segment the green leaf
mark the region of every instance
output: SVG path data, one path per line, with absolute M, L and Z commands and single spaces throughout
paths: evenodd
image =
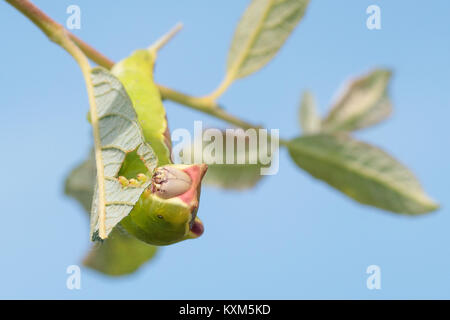
M 84 258 L 83 263 L 85 266 L 111 276 L 119 276 L 133 273 L 146 262 L 153 258 L 157 251 L 157 247 L 149 245 L 131 236 L 123 230 L 115 228 L 111 233 L 109 237 L 102 243 L 98 243 L 93 246 L 88 255 Z
M 238 25 L 234 35 L 228 57 L 227 66 L 228 77 L 232 79 L 242 78 L 251 74 L 258 70 L 268 63 L 276 54 L 305 13 L 309 0 L 253 0 L 245 12 Z
M 376 124 L 385 119 L 392 113 L 392 106 L 387 95 L 387 89 L 389 81 L 391 77 L 391 71 L 382 69 L 376 69 L 368 74 L 358 78 L 350 82 L 330 111 L 327 117 L 323 120 L 322 125 L 323 131 L 331 132 L 344 131 L 351 131 L 367 127 Z
M 438 205 L 426 195 L 416 178 L 408 169 L 380 149 L 358 141 L 345 134 L 322 134 L 301 137 L 294 139 L 289 142 L 288 148 L 291 156 L 297 165 L 315 177 L 322 180 L 359 202 L 393 212 L 409 214 L 419 214 L 429 212 L 437 209 Z
M 321 120 L 319 115 L 317 111 L 317 105 L 313 95 L 308 91 L 304 91 L 301 102 L 299 116 L 300 124 L 304 134 L 311 134 L 318 133 L 321 129 Z
M 157 247 L 149 245 L 129 235 L 123 230 L 114 229 L 108 238 L 101 243 L 95 244 L 83 261 L 84 265 L 105 274 L 115 276 L 128 274 L 134 272 L 144 263 L 152 258 L 157 251 Z M 65 184 L 65 193 L 79 201 L 87 213 L 89 214 L 94 191 L 96 171 L 94 153 L 90 152 L 88 158 L 78 166 L 74 168 L 67 178 Z
M 91 73 L 99 119 L 99 124 L 105 180 L 105 202 L 106 210 L 105 229 L 106 237 L 122 219 L 129 214 L 145 189 L 151 183 L 151 179 L 137 187 L 130 186 L 123 189 L 117 178 L 118 174 L 127 154 L 135 151 L 150 172 L 157 166 L 157 159 L 150 145 L 146 143 L 130 98 L 119 80 L 105 69 L 101 68 L 94 68 Z M 98 191 L 96 187 L 91 213 L 91 238 L 97 241 L 100 221 L 98 213 Z
M 111 71 L 121 82 L 125 88 L 133 104 L 134 109 L 137 114 L 139 123 L 142 128 L 144 136 L 146 142 L 150 144 L 158 158 L 158 166 L 162 166 L 171 163 L 170 136 L 168 129 L 166 114 L 161 98 L 159 90 L 156 85 L 153 78 L 153 71 L 155 59 L 155 54 L 148 50 L 137 50 L 128 57 L 115 64 Z

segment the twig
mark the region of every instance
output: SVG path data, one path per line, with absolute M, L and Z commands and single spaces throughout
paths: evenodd
M 157 52 L 169 42 L 183 27 L 182 23 L 177 23 L 168 33 L 164 35 L 153 44 L 148 49 L 152 51 Z

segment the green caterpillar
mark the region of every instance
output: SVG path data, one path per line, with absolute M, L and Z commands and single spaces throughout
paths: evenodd
M 204 232 L 203 224 L 197 216 L 199 201 L 201 181 L 207 169 L 206 164 L 194 165 L 174 165 L 171 160 L 171 150 L 170 135 L 165 111 L 159 91 L 153 80 L 153 71 L 156 53 L 150 50 L 137 50 L 129 57 L 117 63 L 110 71 L 121 81 L 132 101 L 146 141 L 150 144 L 158 158 L 158 167 L 152 172 L 148 172 L 146 168 L 135 152 L 128 154 L 119 173 L 119 182 L 124 186 L 142 183 L 148 179 L 152 179 L 152 184 L 142 195 L 129 215 L 121 221 L 121 226 L 135 237 L 147 243 L 155 245 L 167 245 L 188 239 L 197 238 Z

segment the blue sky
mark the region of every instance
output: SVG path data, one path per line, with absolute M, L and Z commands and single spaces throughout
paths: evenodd
M 90 129 L 86 119 L 88 104 L 81 73 L 69 55 L 52 43 L 24 17 L 4 2 L 0 2 L 0 39 L 3 47 L 0 54 L 2 105 L 0 132 L 2 149 L 0 195 L 2 210 L 0 281 L 0 298 L 57 298 L 66 299 L 93 298 L 178 299 L 217 298 L 254 299 L 347 298 L 387 299 L 396 298 L 450 298 L 450 212 L 448 199 L 450 90 L 448 84 L 450 69 L 450 25 L 447 21 L 450 2 L 433 1 L 424 6 L 401 1 L 373 0 L 324 1 L 312 0 L 306 16 L 276 58 L 263 70 L 234 84 L 220 100 L 228 111 L 269 128 L 279 128 L 282 138 L 298 136 L 297 109 L 302 90 L 311 89 L 318 99 L 321 113 L 325 113 L 335 92 L 345 80 L 377 66 L 392 68 L 394 72 L 390 93 L 395 107 L 393 116 L 382 124 L 358 133 L 356 137 L 382 147 L 414 171 L 429 194 L 441 203 L 442 210 L 416 218 L 399 216 L 357 204 L 296 168 L 283 149 L 281 153 L 279 174 L 264 179 L 254 190 L 242 193 L 203 188 L 199 214 L 207 230 L 201 238 L 163 248 L 155 259 L 134 275 L 113 280 L 82 268 L 82 290 L 66 289 L 66 266 L 78 263 L 89 246 L 87 218 L 76 202 L 63 196 L 63 182 L 70 169 L 84 158 L 91 143 Z M 155 73 L 158 82 L 195 95 L 205 94 L 214 89 L 223 77 L 227 52 L 235 26 L 248 1 L 95 1 L 35 0 L 36 4 L 59 22 L 67 20 L 66 8 L 73 3 L 81 7 L 81 29 L 74 32 L 116 61 L 138 48 L 146 47 L 180 20 L 185 29 L 160 53 Z M 226 124 L 173 103 L 165 102 L 171 127 L 193 130 L 193 120 L 203 120 L 206 125 L 227 128 Z M 366 28 L 366 9 L 371 3 L 381 6 L 382 30 L 370 31 Z M 381 266 L 382 290 L 366 289 L 366 267 L 373 264 Z

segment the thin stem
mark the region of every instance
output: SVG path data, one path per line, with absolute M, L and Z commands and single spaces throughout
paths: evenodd
M 69 36 L 72 40 L 84 53 L 88 58 L 100 66 L 101 66 L 107 69 L 111 69 L 114 65 L 114 61 L 111 60 L 98 51 L 78 37 L 73 34 L 69 32 L 67 32 Z
M 206 97 L 201 98 L 189 96 L 179 92 L 163 86 L 159 85 L 159 88 L 162 95 L 163 96 L 170 100 L 187 106 L 191 108 L 210 115 L 214 117 L 222 120 L 243 129 L 262 128 L 262 127 L 244 121 L 225 112 L 216 102 L 212 101 Z M 279 138 L 279 143 L 283 146 L 287 146 L 288 141 Z
M 60 25 L 57 23 L 48 16 L 38 8 L 31 3 L 27 0 L 5 0 L 7 2 L 27 17 L 31 21 L 43 31 L 50 39 L 50 40 L 55 41 L 55 39 L 53 39 L 54 29 Z
M 182 23 L 177 23 L 169 32 L 164 35 L 153 44 L 147 49 L 152 51 L 157 52 L 169 42 L 183 27 Z
M 191 108 L 210 115 L 225 121 L 236 126 L 244 129 L 260 127 L 255 125 L 248 123 L 236 117 L 231 115 L 226 112 L 215 102 L 209 99 L 205 98 L 193 97 L 179 92 L 163 86 L 159 85 L 159 89 L 163 98 L 185 105 Z
M 99 235 L 102 239 L 106 239 L 105 222 L 106 215 L 105 208 L 105 202 L 104 169 L 101 151 L 101 146 L 97 108 L 93 88 L 90 72 L 91 68 L 88 59 L 83 52 L 72 40 L 63 26 L 54 21 L 33 4 L 27 0 L 5 0 L 27 17 L 47 35 L 49 39 L 61 46 L 64 49 L 73 57 L 80 67 L 86 84 L 90 108 L 91 123 L 93 128 L 94 142 L 97 173 L 97 181 L 99 193 L 98 205 L 99 213 Z
M 210 94 L 206 96 L 205 97 L 205 98 L 215 101 L 227 90 L 232 83 L 234 79 L 232 74 L 229 72 L 227 72 L 226 76 L 216 89 Z

